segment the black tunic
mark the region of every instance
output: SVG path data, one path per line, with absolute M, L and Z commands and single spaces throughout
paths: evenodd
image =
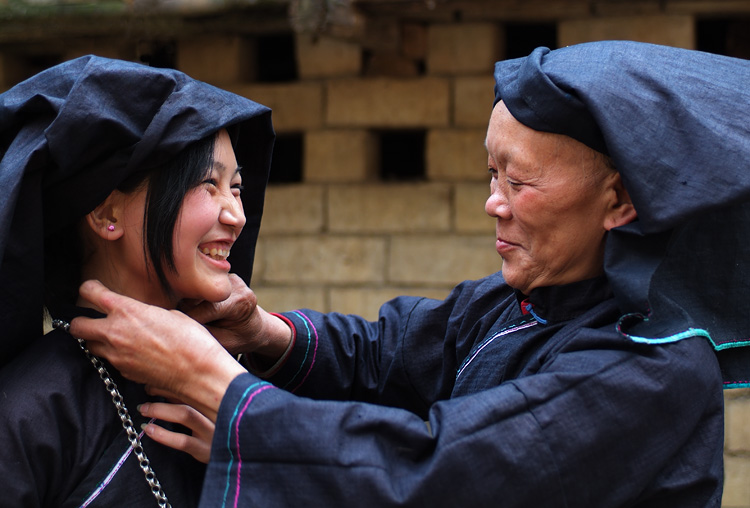
M 0 505 L 10 507 L 143 507 L 158 506 L 130 445 L 111 398 L 97 372 L 72 336 L 61 330 L 55 330 L 37 340 L 35 344 L 0 372 L 2 408 L 0 412 L 0 492 Z M 109 373 L 119 388 L 152 467 L 173 507 L 197 506 L 205 466 L 190 456 L 155 443 L 141 432 L 140 425 L 147 421 L 137 411 L 137 405 L 153 399 L 145 393 L 142 386 L 123 379 L 116 370 L 108 366 Z

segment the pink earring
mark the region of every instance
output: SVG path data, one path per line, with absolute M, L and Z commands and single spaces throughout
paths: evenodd
M 115 230 L 115 226 L 112 224 L 111 224 L 107 227 L 108 231 L 113 232 Z

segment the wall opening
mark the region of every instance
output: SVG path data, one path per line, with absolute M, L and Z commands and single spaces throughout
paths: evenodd
M 510 23 L 505 25 L 505 37 L 506 59 L 523 57 L 528 55 L 536 48 L 540 46 L 544 46 L 555 50 L 557 46 L 557 28 L 555 23 Z
M 286 82 L 298 80 L 295 50 L 295 42 L 293 34 L 277 34 L 257 37 L 257 71 L 258 81 L 263 82 Z
M 702 51 L 745 59 L 750 59 L 750 18 L 708 18 L 696 20 L 696 49 Z
M 379 175 L 382 181 L 405 181 L 424 180 L 426 176 L 425 149 L 426 132 L 422 130 L 388 130 L 379 132 Z
M 304 143 L 302 134 L 296 133 L 287 133 L 285 134 L 277 134 L 274 146 L 269 178 L 269 183 L 298 183 L 302 181 L 302 166 Z

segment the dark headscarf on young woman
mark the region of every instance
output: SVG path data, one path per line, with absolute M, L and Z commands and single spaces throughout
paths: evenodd
M 750 61 L 693 51 L 628 41 L 604 41 L 557 49 L 537 48 L 528 57 L 498 62 L 495 67 L 495 103 L 502 100 L 515 118 L 532 129 L 569 136 L 612 158 L 637 209 L 639 219 L 608 234 L 604 268 L 623 312 L 618 328 L 630 339 L 647 343 L 663 343 L 698 334 L 710 338 L 718 354 L 727 387 L 750 386 L 750 346 L 750 320 L 747 308 L 750 300 Z
M 0 96 L 0 283 L 0 365 L 4 364 L 42 333 L 44 283 L 43 262 L 45 240 L 77 221 L 102 201 L 130 175 L 163 164 L 189 145 L 225 127 L 230 132 L 239 165 L 243 167 L 243 202 L 247 223 L 231 252 L 232 270 L 249 283 L 261 217 L 274 137 L 269 108 L 194 79 L 174 70 L 153 68 L 140 64 L 91 56 L 86 56 L 53 67 L 17 85 Z

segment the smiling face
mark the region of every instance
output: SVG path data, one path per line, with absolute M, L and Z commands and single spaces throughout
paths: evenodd
M 231 290 L 228 274 L 231 267 L 227 260 L 230 250 L 243 228 L 245 219 L 241 198 L 242 178 L 228 134 L 222 129 L 216 139 L 213 166 L 205 181 L 188 192 L 184 198 L 173 234 L 175 270 L 166 270 L 168 283 L 178 300 L 187 299 L 206 300 L 215 302 L 227 299 Z
M 171 233 L 173 266 L 162 265 L 168 291 L 161 283 L 151 263 L 144 254 L 144 214 L 149 184 L 145 182 L 132 192 L 113 191 L 103 203 L 87 216 L 86 241 L 90 253 L 83 267 L 83 279 L 99 279 L 112 290 L 143 302 L 172 309 L 183 299 L 221 301 L 229 297 L 231 286 L 228 275 L 231 268 L 227 258 L 246 221 L 240 196 L 242 179 L 228 134 L 222 129 L 215 138 L 212 165 L 196 186 L 190 188 L 179 205 L 179 211 Z
M 525 294 L 538 287 L 560 285 L 590 278 L 602 273 L 605 232 L 633 219 L 635 214 L 631 204 L 626 211 L 619 174 L 607 166 L 605 157 L 568 136 L 535 131 L 516 121 L 501 101 L 493 110 L 487 134 L 488 165 L 491 175 L 491 194 L 485 205 L 486 212 L 496 219 L 496 250 L 503 259 L 502 273 L 507 283 Z

